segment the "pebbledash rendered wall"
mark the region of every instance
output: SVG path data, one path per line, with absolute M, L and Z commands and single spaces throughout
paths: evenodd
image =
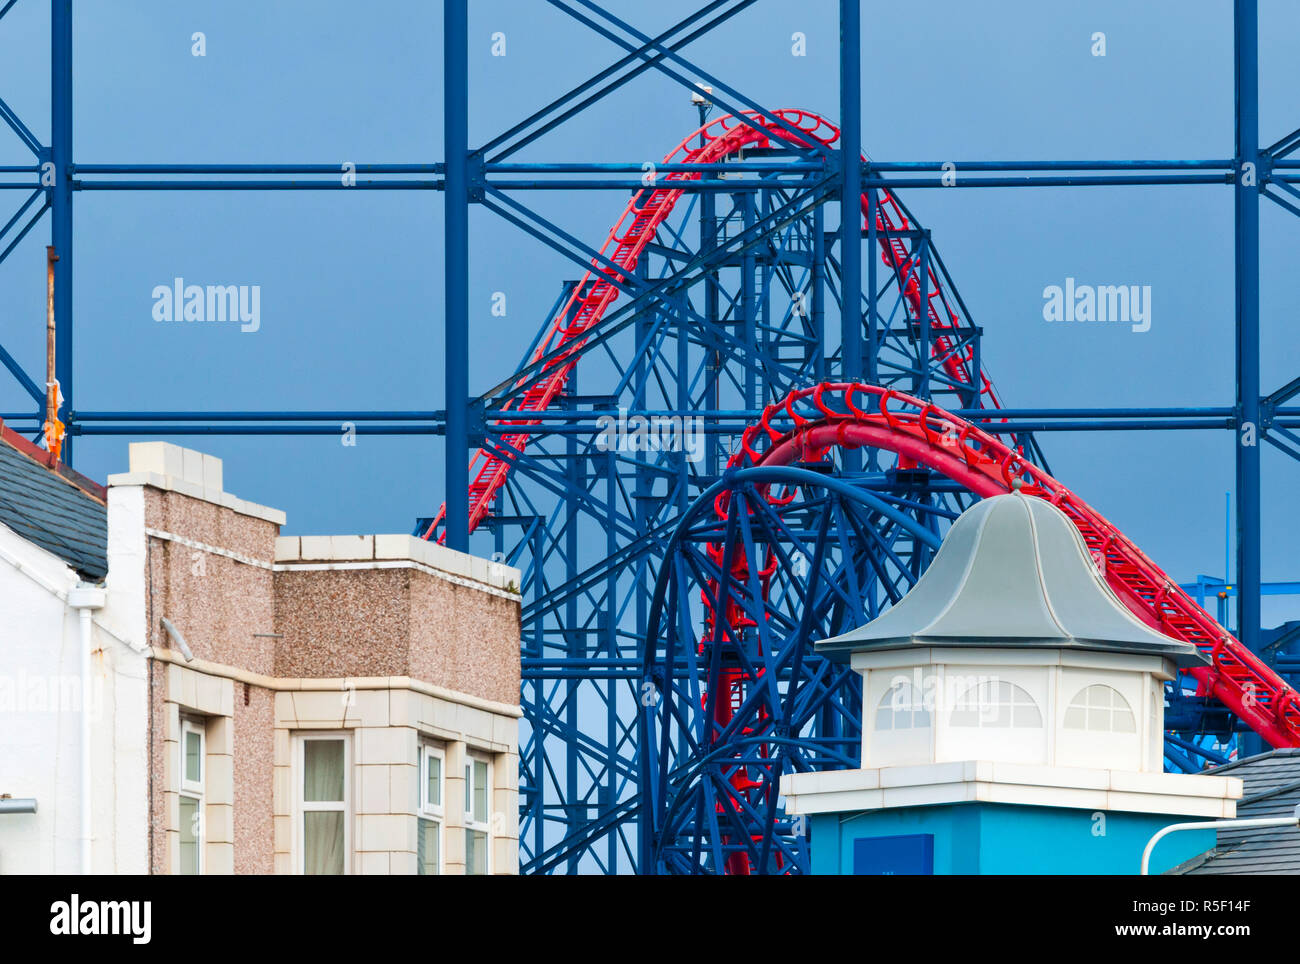
M 238 499 L 223 490 L 220 460 L 165 443 L 132 444 L 130 473 L 109 477 L 109 613 L 120 632 L 148 642 L 148 758 L 135 776 L 147 784 L 148 820 L 143 832 L 149 871 L 168 874 L 180 870 L 180 743 L 183 720 L 193 721 L 205 732 L 203 872 L 208 873 L 296 873 L 298 866 L 294 748 L 298 736 L 326 731 L 346 736 L 350 761 L 350 873 L 416 873 L 421 745 L 435 746 L 445 758 L 442 873 L 465 872 L 463 762 L 470 752 L 492 763 L 490 873 L 517 871 L 517 744 L 520 607 L 517 570 L 401 535 L 278 537 L 284 513 Z

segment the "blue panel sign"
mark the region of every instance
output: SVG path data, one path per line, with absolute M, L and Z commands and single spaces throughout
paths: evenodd
M 855 839 L 853 846 L 853 875 L 934 875 L 934 834 L 913 834 L 860 838 Z

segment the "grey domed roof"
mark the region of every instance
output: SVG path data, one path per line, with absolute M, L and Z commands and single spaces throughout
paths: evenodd
M 1159 634 L 1131 614 L 1099 573 L 1081 536 L 1065 514 L 1044 499 L 1016 494 L 989 497 L 973 505 L 955 521 L 928 569 L 906 596 L 880 617 L 845 634 L 817 643 L 818 652 L 844 660 L 851 651 L 899 649 L 914 646 L 1078 649 L 1165 656 L 1184 668 L 1210 662 L 1193 645 Z

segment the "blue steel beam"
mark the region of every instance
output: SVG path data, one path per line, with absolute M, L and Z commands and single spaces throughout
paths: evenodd
M 574 0 L 633 37 L 642 44 L 660 52 L 667 59 L 690 72 L 692 76 L 688 76 L 668 67 L 658 59 L 651 65 L 689 91 L 695 91 L 697 83 L 704 82 L 713 88 L 710 98 L 713 103 L 734 115 L 748 126 L 760 129 L 743 115 L 745 110 L 754 111 L 773 126 L 762 128 L 763 133 L 784 143 L 791 148 L 825 156 L 829 156 L 829 150 L 815 140 L 810 144 L 804 132 L 699 67 L 633 28 L 591 0 Z M 629 52 L 634 52 L 637 47 L 568 5 L 562 0 L 546 0 L 553 6 Z M 724 99 L 721 94 L 735 102 Z
M 36 200 L 41 197 L 44 192 L 38 186 L 32 193 L 24 203 L 0 229 L 0 239 L 3 239 L 8 232 L 21 218 Z
M 1258 0 L 1234 0 L 1234 66 L 1236 97 L 1235 148 L 1236 169 L 1235 186 L 1236 395 L 1240 426 L 1235 446 L 1238 571 L 1238 637 L 1252 653 L 1260 646 L 1261 528 L 1261 486 L 1260 437 L 1263 431 L 1260 414 L 1259 269 L 1259 198 L 1260 156 L 1258 138 Z M 1264 741 L 1250 733 L 1244 741 L 1247 753 L 1263 749 Z
M 841 134 L 839 146 L 840 270 L 841 316 L 841 369 L 844 380 L 855 381 L 864 378 L 862 317 L 858 307 L 862 301 L 862 263 L 860 198 L 862 192 L 861 83 L 861 21 L 860 0 L 840 0 L 839 11 L 840 51 L 840 114 Z M 862 453 L 852 449 L 843 455 L 846 472 L 856 472 L 862 469 Z M 875 312 L 869 312 L 874 333 Z M 874 216 L 869 228 L 874 236 Z
M 1239 595 L 1237 585 L 1223 585 L 1223 581 L 1214 577 L 1200 576 L 1197 582 L 1180 584 L 1180 588 L 1198 598 L 1198 605 L 1205 595 L 1222 593 L 1231 599 Z M 1300 581 L 1271 581 L 1261 583 L 1260 594 L 1265 596 L 1272 595 L 1300 595 Z
M 328 191 L 409 190 L 441 191 L 446 189 L 445 182 L 437 180 L 359 180 L 346 185 L 337 178 L 330 180 L 300 181 L 287 180 L 273 181 L 128 181 L 86 181 L 79 179 L 72 185 L 76 191 L 295 191 L 324 190 Z
M 446 543 L 449 548 L 463 552 L 469 551 L 469 475 L 468 390 L 469 348 L 468 332 L 469 238 L 468 224 L 470 197 L 468 130 L 468 0 L 444 0 L 444 141 L 446 173 L 444 262 L 445 270 L 444 354 L 446 426 L 445 468 Z
M 652 50 L 722 5 L 721 0 L 710 3 L 561 96 L 481 147 L 480 153 L 485 155 L 542 121 L 546 122 L 490 157 L 488 162 L 498 162 L 526 146 L 652 67 L 664 57 L 663 53 L 647 56 Z M 668 49 L 678 51 L 752 5 L 755 0 L 741 0 L 738 4 L 685 37 L 672 43 Z M 567 109 L 561 109 L 606 79 L 639 60 L 633 69 Z M 557 111 L 561 111 L 556 116 L 546 118 Z
M 46 210 L 50 209 L 50 202 L 48 197 L 41 206 L 0 253 L 0 262 L 4 261 L 8 256 L 35 226 Z M 23 211 L 27 210 L 25 204 Z M 0 232 L 1 237 L 4 232 Z
M 165 411 L 137 412 L 126 411 L 78 412 L 78 421 L 85 422 L 101 421 L 180 422 L 229 421 L 288 421 L 309 420 L 330 421 L 391 420 L 412 420 L 438 422 L 445 420 L 445 411 L 293 411 L 284 411 L 221 411 L 199 412 Z
M 1157 159 L 1061 160 L 995 160 L 973 161 L 919 161 L 897 162 L 871 160 L 866 166 L 872 171 L 899 172 L 939 172 L 949 169 L 945 166 L 951 163 L 956 172 L 1075 171 L 1186 170 L 1217 170 L 1230 173 L 1234 170 L 1234 160 L 1228 159 L 1161 160 Z
M 39 141 L 7 103 L 0 99 L 0 117 L 34 155 L 41 156 L 43 148 Z
M 1276 160 L 1286 157 L 1300 146 L 1300 129 L 1297 129 L 1270 145 L 1264 152 Z M 1274 166 L 1284 166 L 1275 162 Z
M 1300 460 L 1300 436 L 1289 430 L 1283 423 L 1273 422 L 1270 429 L 1262 438 L 1276 448 L 1294 459 Z
M 106 175 L 141 174 L 191 175 L 196 174 L 231 174 L 240 175 L 263 174 L 316 174 L 337 176 L 343 172 L 342 166 L 336 163 L 212 164 L 74 164 L 73 174 L 82 177 L 88 174 Z M 358 174 L 443 174 L 446 167 L 440 163 L 359 163 L 350 170 Z
M 523 190 L 534 191 L 557 190 L 612 190 L 622 193 L 641 190 L 646 186 L 639 180 L 627 180 L 623 181 L 606 179 L 574 180 L 535 180 L 531 181 L 515 180 L 487 179 L 484 182 L 496 190 Z M 740 194 L 747 191 L 756 192 L 762 188 L 758 181 L 725 183 L 714 180 L 683 180 L 671 182 L 673 191 L 680 189 L 685 194 Z
M 39 405 L 43 406 L 46 398 L 45 392 L 30 378 L 22 367 L 4 347 L 0 345 L 0 362 L 5 366 L 24 389 Z M 39 418 L 41 415 L 36 415 L 31 418 Z
M 1288 179 L 1270 176 L 1262 191 L 1263 195 L 1290 212 L 1294 214 L 1300 215 L 1300 207 L 1269 190 L 1269 186 L 1276 186 L 1296 198 L 1300 199 L 1300 191 L 1293 187 Z
M 827 164 L 820 161 L 808 162 L 740 161 L 726 162 L 690 162 L 656 163 L 656 170 L 658 174 L 677 173 L 747 173 L 761 174 L 808 173 L 827 170 Z M 523 174 L 568 174 L 587 173 L 596 174 L 633 173 L 642 174 L 645 162 L 623 161 L 619 162 L 551 162 L 529 163 L 488 163 L 484 165 L 485 173 L 514 175 Z
M 204 191 L 345 190 L 446 190 L 446 181 L 437 179 L 405 180 L 394 179 L 360 180 L 344 185 L 337 177 L 308 180 L 195 180 L 191 179 L 139 180 L 89 180 L 79 176 L 72 181 L 72 189 L 78 191 Z M 1156 185 L 1231 184 L 1231 175 L 1124 175 L 961 178 L 951 185 L 938 178 L 884 178 L 868 174 L 861 179 L 862 187 L 901 189 L 952 187 L 971 188 L 1146 186 Z M 483 181 L 498 190 L 537 191 L 609 190 L 622 192 L 641 189 L 644 185 L 638 180 L 594 179 L 545 179 L 523 180 L 519 178 L 494 177 Z M 731 193 L 745 189 L 743 183 L 723 186 L 706 181 L 687 180 L 674 183 L 674 189 L 687 193 Z M 0 189 L 29 190 L 34 186 L 29 182 L 0 183 Z M 1274 176 L 1269 183 L 1281 185 L 1300 180 Z M 709 171 L 709 167 L 680 165 L 691 171 Z M 806 164 L 790 169 L 795 172 L 806 170 Z
M 1223 754 L 1184 738 L 1174 733 L 1170 733 L 1166 737 L 1165 756 L 1172 756 L 1172 747 L 1183 751 L 1188 755 L 1200 757 L 1215 765 L 1223 765 L 1229 762 L 1228 758 Z M 1192 765 L 1183 772 L 1197 773 L 1202 767 Z
M 720 227 L 718 216 L 718 196 L 705 193 L 700 199 L 698 216 L 700 252 L 708 258 L 718 248 Z M 704 303 L 702 315 L 703 332 L 710 334 L 717 332 L 720 318 L 720 288 L 716 274 L 703 276 L 702 298 Z M 707 354 L 704 399 L 705 406 L 711 409 L 719 408 L 719 384 L 722 355 L 716 340 L 706 349 Z M 707 454 L 706 473 L 716 475 L 718 468 L 718 454 L 716 446 L 710 446 Z M 726 189 L 724 181 L 703 176 L 698 183 Z M 712 104 L 699 106 L 699 119 L 702 127 Z M 753 219 L 750 217 L 748 226 L 752 229 Z M 701 133 L 699 140 L 702 145 L 705 139 Z M 746 327 L 746 333 L 751 332 L 753 327 Z
M 190 435 L 219 436 L 340 436 L 339 426 L 315 424 L 233 424 L 223 425 L 201 424 L 131 424 L 127 425 L 83 424 L 78 422 L 68 428 L 68 436 L 127 436 L 180 437 Z M 354 432 L 359 435 L 381 435 L 394 436 L 417 435 L 445 435 L 445 428 L 439 425 L 420 425 L 405 423 L 392 425 L 361 423 L 355 426 Z
M 950 182 L 940 178 L 881 177 L 868 173 L 861 179 L 863 187 L 884 187 L 892 189 L 937 188 L 982 188 L 1127 186 L 1214 184 L 1230 184 L 1233 175 L 1229 172 L 1221 175 L 1177 174 L 1097 175 L 997 177 L 960 177 Z
M 640 293 L 640 283 L 636 278 L 621 274 L 622 268 L 597 250 L 590 247 L 548 219 L 503 194 L 490 185 L 485 184 L 486 195 L 501 201 L 505 208 L 486 199 L 482 202 L 482 206 L 566 256 L 580 267 L 591 268 L 595 265 L 603 267 L 613 272 L 613 276 L 608 275 L 603 279 L 631 298 L 636 298 Z
M 338 426 L 284 423 L 242 423 L 219 424 L 169 421 L 122 424 L 85 424 L 78 415 L 76 426 L 68 431 L 73 435 L 109 435 L 118 436 L 136 434 L 160 437 L 193 434 L 232 436 L 249 435 L 338 435 Z M 1059 432 L 1163 431 L 1176 430 L 1202 431 L 1232 429 L 1236 425 L 1228 420 L 1186 422 L 1134 421 L 1065 422 L 1051 421 L 998 421 L 980 425 L 980 429 L 994 435 Z M 502 432 L 525 434 L 538 437 L 596 436 L 604 427 L 594 422 L 588 424 L 576 423 L 560 426 L 515 425 L 496 429 Z M 363 422 L 355 426 L 358 434 L 387 435 L 442 435 L 446 433 L 445 423 L 380 425 Z M 735 436 L 751 423 L 739 420 L 728 424 L 704 426 L 703 432 L 707 435 Z M 23 414 L 14 417 L 13 421 L 34 420 L 40 417 Z
M 393 177 L 342 184 L 338 165 L 322 164 L 286 165 L 74 165 L 73 191 L 166 191 L 375 190 L 445 190 L 445 179 L 404 180 Z M 1034 175 L 1018 177 L 963 177 L 949 184 L 941 178 L 883 177 L 876 173 L 880 166 L 870 162 L 861 178 L 861 187 L 910 188 L 967 187 L 971 188 L 1124 186 L 1232 183 L 1233 174 L 1192 174 Z M 641 171 L 643 162 L 613 162 L 606 164 L 560 162 L 487 166 L 483 182 L 499 191 L 637 190 L 644 186 L 639 180 L 609 177 L 580 179 L 558 176 L 581 173 L 611 175 Z M 741 171 L 755 174 L 808 172 L 828 169 L 823 163 L 797 162 L 781 165 L 762 162 L 736 164 Z M 444 165 L 373 164 L 356 166 L 359 174 L 440 173 Z M 684 193 L 733 193 L 746 189 L 746 182 L 725 184 L 704 180 L 682 180 L 673 186 Z M 682 162 L 657 166 L 660 173 L 714 173 L 732 165 Z M 141 180 L 86 177 L 95 174 L 150 173 L 169 175 L 166 179 Z M 1294 193 L 1289 184 L 1300 180 L 1300 176 L 1273 175 L 1264 180 Z M 987 170 L 1024 170 L 1026 162 L 988 162 Z M 1147 162 L 1113 162 L 1115 170 L 1146 170 Z M 190 176 L 203 173 L 241 174 L 233 179 L 198 180 Z M 32 189 L 31 182 L 4 182 L 0 189 Z M 278 180 L 253 180 L 246 174 L 284 175 Z M 14 166 L 12 173 L 29 173 L 32 168 Z M 315 175 L 310 180 L 296 180 L 291 175 Z M 524 179 L 530 173 L 540 177 Z
M 51 209 L 51 244 L 58 259 L 54 264 L 55 378 L 59 384 L 63 399 L 60 417 L 69 429 L 75 428 L 75 420 L 69 413 L 75 412 L 73 279 L 74 255 L 72 166 L 73 160 L 73 53 L 72 0 L 51 0 L 51 144 L 48 158 L 53 167 L 53 184 L 49 187 L 48 202 Z M 74 453 L 73 433 L 69 431 L 63 442 L 62 460 L 72 466 Z
M 879 217 L 880 192 L 874 188 L 867 188 L 865 192 L 868 199 L 868 217 L 866 235 L 870 254 L 868 258 L 867 291 L 865 319 L 867 345 L 866 378 L 872 384 L 879 384 L 879 345 L 881 320 L 878 313 L 878 263 L 874 254 L 878 249 L 880 236 Z

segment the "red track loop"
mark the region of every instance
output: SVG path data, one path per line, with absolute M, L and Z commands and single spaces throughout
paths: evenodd
M 618 289 L 613 282 L 631 277 L 643 252 L 684 192 L 669 186 L 672 182 L 698 179 L 700 174 L 675 172 L 667 174 L 631 198 L 600 249 L 601 256 L 620 267 L 618 272 L 595 261 L 541 338 L 529 364 L 533 365 L 549 354 L 565 348 L 576 350 L 618 297 Z M 965 364 L 974 357 L 969 345 L 958 351 L 954 333 L 961 323 L 936 272 L 928 270 L 926 305 L 921 305 L 919 266 L 900 237 L 887 234 L 880 238 L 881 260 L 902 278 L 903 295 L 913 322 L 927 317 L 933 332 L 932 356 L 940 361 L 949 377 L 962 384 L 971 384 Z M 692 133 L 664 158 L 663 163 L 716 163 L 747 148 L 771 147 L 770 129 L 786 133 L 766 118 L 750 111 L 743 122 L 737 115 L 723 116 Z M 478 450 L 470 462 L 469 529 L 471 533 L 487 517 L 496 494 L 505 486 L 513 460 Z M 537 425 L 539 420 L 528 418 L 528 413 L 548 410 L 560 395 L 578 358 L 568 351 L 542 366 L 543 376 L 508 406 L 522 416 L 503 425 Z M 807 144 L 833 145 L 840 137 L 839 129 L 820 116 L 804 110 L 784 109 L 772 113 L 807 134 Z M 880 190 L 875 214 L 878 231 L 908 230 L 910 223 L 889 191 Z M 980 372 L 981 407 L 995 409 L 1001 406 L 989 378 Z M 503 448 L 522 451 L 530 439 L 529 433 L 503 434 Z M 439 532 L 447 510 L 444 504 L 422 538 L 445 540 L 445 532 Z M 861 195 L 864 219 L 869 217 L 868 194 Z
M 1300 696 L 1260 659 L 1229 634 L 1123 534 L 1075 494 L 992 435 L 934 405 L 898 392 L 860 383 L 830 383 L 796 391 L 768 408 L 759 422 L 744 431 L 740 452 L 730 460 L 729 467 L 771 466 L 824 457 L 831 448 L 877 447 L 938 471 L 982 497 L 1010 492 L 1018 480 L 1022 493 L 1049 500 L 1071 518 L 1115 593 L 1139 619 L 1166 635 L 1191 643 L 1212 659 L 1212 666 L 1190 670 L 1203 694 L 1213 694 L 1275 747 L 1300 746 Z M 748 579 L 748 563 L 740 546 L 732 548 L 733 580 Z M 753 623 L 736 610 L 727 614 L 724 631 L 733 631 Z M 870 414 L 854 403 L 854 395 L 875 395 L 876 411 Z M 713 639 L 715 615 L 708 612 L 705 639 Z M 716 563 L 721 566 L 723 546 L 709 548 Z M 726 519 L 726 500 L 714 502 L 721 519 Z M 771 423 L 784 418 L 792 423 L 782 431 Z

